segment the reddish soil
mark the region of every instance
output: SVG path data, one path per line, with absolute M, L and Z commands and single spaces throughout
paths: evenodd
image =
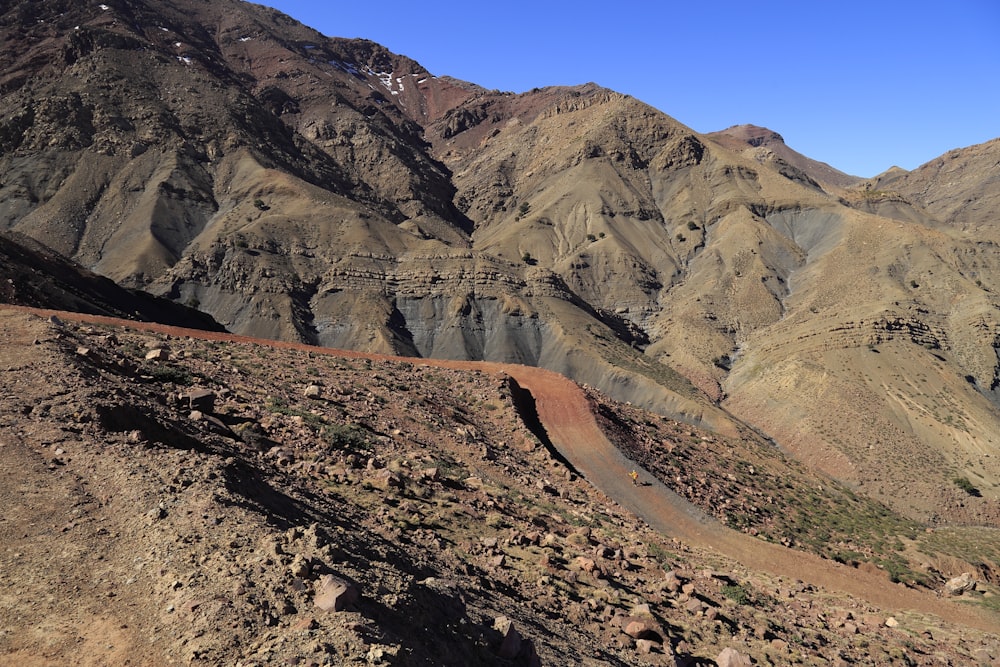
M 556 449 L 588 482 L 619 504 L 643 519 L 654 529 L 691 545 L 710 549 L 736 560 L 749 569 L 767 572 L 867 601 L 887 612 L 929 614 L 949 622 L 992 632 L 1000 630 L 1000 619 L 986 610 L 961 605 L 930 593 L 891 583 L 883 574 L 861 570 L 760 540 L 727 528 L 708 517 L 628 458 L 610 442 L 598 426 L 586 396 L 578 385 L 557 373 L 533 367 L 499 363 L 400 358 L 195 330 L 95 316 L 11 306 L 2 306 L 80 322 L 123 326 L 173 335 L 212 340 L 249 343 L 287 349 L 298 349 L 350 358 L 395 359 L 429 366 L 508 374 L 534 397 L 539 419 Z M 640 485 L 634 485 L 628 474 L 634 468 L 640 473 Z

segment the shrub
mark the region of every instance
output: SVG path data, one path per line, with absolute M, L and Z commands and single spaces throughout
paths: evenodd
M 154 381 L 163 383 L 170 382 L 180 385 L 187 386 L 191 385 L 193 381 L 191 375 L 186 369 L 170 366 L 146 365 L 141 369 L 141 373 L 152 377 Z
M 370 448 L 366 431 L 362 427 L 351 424 L 334 424 L 324 427 L 324 435 L 328 443 L 335 448 L 355 451 Z
M 746 588 L 738 584 L 725 584 L 722 588 L 722 594 L 729 599 L 741 606 L 746 605 L 751 603 L 752 597 Z
M 953 480 L 954 484 L 971 496 L 979 497 L 981 495 L 979 490 L 972 484 L 968 478 L 964 477 L 957 477 Z

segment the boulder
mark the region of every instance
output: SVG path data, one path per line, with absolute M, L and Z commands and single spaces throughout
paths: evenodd
M 201 388 L 194 388 L 179 394 L 178 398 L 182 403 L 186 402 L 188 407 L 191 409 L 209 413 L 213 412 L 216 395 L 212 390 Z
M 718 667 L 752 667 L 752 663 L 749 657 L 742 654 L 732 647 L 726 647 L 719 655 L 716 660 Z
M 658 625 L 652 618 L 637 616 L 630 616 L 622 621 L 622 629 L 626 634 L 634 639 L 644 639 L 656 641 L 662 641 L 662 633 Z
M 961 595 L 966 592 L 974 590 L 976 583 L 975 577 L 972 573 L 966 572 L 945 582 L 945 589 L 948 594 L 954 596 Z
M 360 596 L 360 592 L 357 586 L 349 581 L 331 574 L 321 576 L 317 584 L 314 599 L 314 605 L 324 611 L 341 611 L 357 602 Z
M 500 616 L 494 620 L 493 629 L 501 633 L 501 640 L 497 652 L 498 656 L 505 659 L 514 659 L 522 652 L 523 639 L 511 620 L 505 616 Z

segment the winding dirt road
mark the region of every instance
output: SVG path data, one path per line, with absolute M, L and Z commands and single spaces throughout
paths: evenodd
M 256 339 L 237 335 L 179 328 L 92 315 L 10 306 L 2 306 L 70 321 L 121 326 L 179 336 L 303 350 L 349 358 L 404 361 L 422 365 L 509 375 L 533 396 L 540 421 L 554 447 L 590 484 L 649 524 L 653 529 L 693 546 L 716 551 L 751 569 L 811 584 L 831 592 L 845 593 L 860 600 L 865 600 L 888 613 L 914 612 L 933 615 L 948 622 L 1000 633 L 1000 618 L 984 609 L 976 608 L 890 582 L 885 576 L 853 568 L 761 540 L 727 528 L 713 520 L 626 457 L 605 436 L 598 425 L 582 388 L 560 374 L 538 368 L 510 364 L 405 358 L 318 347 L 280 341 Z M 631 469 L 639 470 L 644 484 L 635 487 L 628 476 Z

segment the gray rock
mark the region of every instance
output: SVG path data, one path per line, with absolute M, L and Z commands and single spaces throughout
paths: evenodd
M 182 403 L 186 403 L 189 409 L 196 409 L 208 413 L 213 412 L 216 395 L 213 391 L 202 388 L 195 388 L 179 394 L 178 398 Z
M 945 585 L 946 592 L 950 595 L 956 596 L 975 589 L 976 582 L 974 574 L 966 572 L 951 579 Z

